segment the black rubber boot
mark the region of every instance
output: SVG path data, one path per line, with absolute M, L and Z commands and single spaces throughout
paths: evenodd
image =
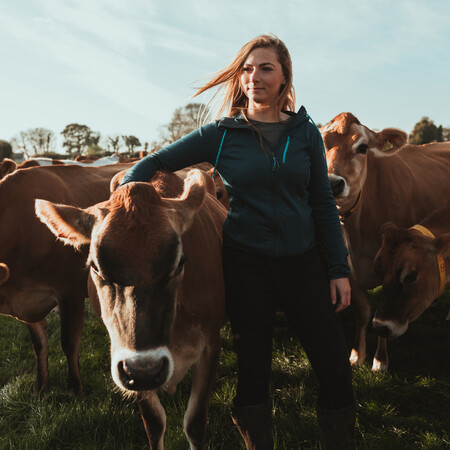
M 273 450 L 272 412 L 271 402 L 267 402 L 263 404 L 240 407 L 234 407 L 231 412 L 231 416 L 234 423 L 238 429 L 245 442 L 247 450 Z
M 323 450 L 355 450 L 354 428 L 355 429 L 356 410 L 355 403 L 346 408 L 338 410 L 328 410 L 318 407 L 317 409 L 317 413 L 319 429 L 320 443 Z

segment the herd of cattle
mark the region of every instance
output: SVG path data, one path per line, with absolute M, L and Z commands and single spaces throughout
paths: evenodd
M 69 165 L 64 163 L 50 166 L 22 168 L 5 159 L 0 165 L 0 230 L 4 240 L 0 245 L 0 313 L 13 316 L 27 325 L 36 356 L 38 387 L 48 388 L 48 343 L 45 316 L 58 305 L 61 321 L 61 339 L 69 369 L 69 388 L 79 393 L 83 389 L 77 365 L 85 297 L 89 296 L 92 306 L 107 328 L 111 343 L 111 369 L 113 380 L 123 391 L 136 395 L 151 448 L 162 449 L 166 414 L 155 393 L 159 387 L 172 392 L 192 366 L 192 388 L 184 420 L 185 431 L 192 448 L 204 448 L 209 399 L 220 355 L 220 329 L 226 321 L 221 261 L 221 230 L 229 205 L 224 186 L 219 177 L 212 178 L 210 166 L 202 165 L 173 174 L 161 172 L 148 183 L 130 183 L 116 190 L 124 173 L 133 163 Z M 376 133 L 363 125 L 351 113 L 341 113 L 320 130 L 324 140 L 331 184 L 341 219 L 351 267 L 352 302 L 356 318 L 356 340 L 350 357 L 353 364 L 362 364 L 366 357 L 366 331 L 372 314 L 366 291 L 382 284 L 382 296 L 373 320 L 373 327 L 380 336 L 372 370 L 386 370 L 388 366 L 386 338 L 397 337 L 442 293 L 450 277 L 450 143 L 434 143 L 420 146 L 408 145 L 405 132 L 389 128 Z

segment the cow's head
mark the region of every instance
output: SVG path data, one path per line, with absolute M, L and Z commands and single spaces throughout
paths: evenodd
M 400 228 L 389 222 L 382 226 L 382 245 L 374 260 L 374 268 L 377 275 L 382 282 L 382 293 L 379 305 L 373 320 L 373 325 L 376 332 L 383 337 L 392 338 L 400 336 L 407 330 L 409 323 L 417 319 L 433 302 L 438 296 L 440 284 L 440 279 L 437 261 L 437 255 L 450 257 L 450 234 L 445 234 L 435 239 L 421 234 L 415 230 Z
M 106 326 L 111 340 L 111 368 L 114 381 L 121 388 L 127 391 L 151 390 L 162 386 L 170 379 L 174 365 L 171 350 L 171 328 L 176 310 L 177 290 L 182 279 L 186 257 L 183 252 L 182 236 L 190 227 L 203 201 L 205 194 L 204 176 L 197 170 L 193 170 L 183 182 L 173 174 L 167 174 L 168 180 L 181 184 L 182 195 L 177 198 L 162 198 L 153 185 L 148 183 L 129 183 L 112 192 L 109 200 L 84 210 L 69 206 L 58 205 L 42 200 L 36 200 L 36 212 L 39 218 L 63 241 L 76 247 L 86 244 L 90 246 L 88 262 L 90 269 L 91 285 L 95 286 L 95 293 L 98 297 L 102 319 Z
M 370 156 L 377 157 L 383 157 L 393 155 L 406 145 L 407 139 L 407 134 L 397 129 L 387 128 L 379 132 L 375 132 L 362 125 L 357 118 L 350 113 L 341 113 L 320 129 L 325 144 L 329 178 L 330 182 L 339 210 L 344 213 L 350 209 L 356 203 L 367 177 L 367 161 Z

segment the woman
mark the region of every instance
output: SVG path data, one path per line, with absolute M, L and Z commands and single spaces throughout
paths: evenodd
M 226 90 L 219 115 L 228 107 L 228 116 L 204 126 L 165 148 L 145 158 L 127 172 L 121 184 L 132 181 L 147 181 L 158 170 L 176 171 L 187 166 L 206 161 L 213 164 L 222 177 L 230 198 L 230 210 L 223 227 L 223 259 L 227 309 L 233 333 L 239 371 L 237 389 L 232 412 L 232 417 L 249 449 L 273 449 L 271 404 L 269 388 L 274 314 L 281 307 L 301 342 L 319 380 L 318 413 L 320 435 L 323 448 L 352 448 L 355 413 L 350 366 L 345 342 L 336 314 L 350 304 L 349 268 L 346 262 L 347 256 L 334 199 L 329 185 L 323 145 L 320 133 L 302 107 L 296 114 L 290 55 L 283 42 L 273 35 L 262 35 L 245 44 L 228 67 L 218 73 L 204 86 L 195 95 L 217 86 Z M 316 252 L 316 239 L 320 242 L 326 261 L 327 276 Z

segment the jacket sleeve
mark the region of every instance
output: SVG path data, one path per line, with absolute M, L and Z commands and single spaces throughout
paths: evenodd
M 214 165 L 214 160 L 218 150 L 218 139 L 219 132 L 216 123 L 210 123 L 196 130 L 177 141 L 164 148 L 141 159 L 138 163 L 128 170 L 123 178 L 121 185 L 125 184 L 132 181 L 149 181 L 157 171 L 164 170 L 173 172 L 184 168 L 191 165 L 203 162 L 209 162 Z
M 329 279 L 348 277 L 350 273 L 350 269 L 347 262 L 348 251 L 345 245 L 335 201 L 328 178 L 328 172 L 323 141 L 319 130 L 312 124 L 308 122 L 309 130 L 309 138 L 311 165 L 311 170 L 309 186 L 310 202 L 314 222 L 319 241 L 322 246 L 327 265 Z

